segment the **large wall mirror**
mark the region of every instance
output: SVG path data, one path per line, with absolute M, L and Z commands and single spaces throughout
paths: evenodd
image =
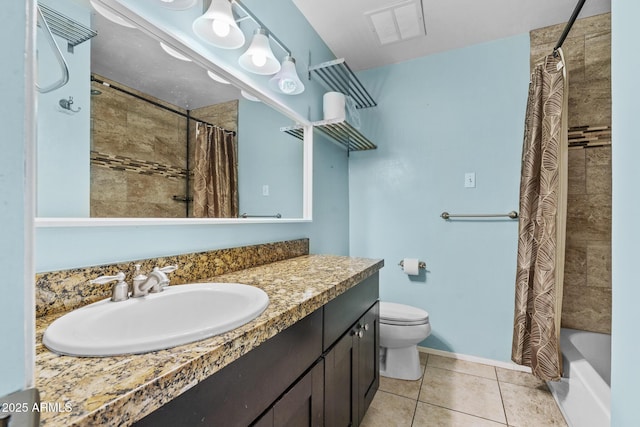
M 104 225 L 106 219 L 118 218 L 141 224 L 153 218 L 206 218 L 283 220 L 309 218 L 310 193 L 308 176 L 310 172 L 304 142 L 281 131 L 281 127 L 300 122 L 300 118 L 273 108 L 251 93 L 251 88 L 215 69 L 215 64 L 203 67 L 202 56 L 198 60 L 165 44 L 157 34 L 118 24 L 96 12 L 88 0 L 52 0 L 41 2 L 62 14 L 76 14 L 85 10 L 91 27 L 98 35 L 68 53 L 66 39 L 55 37 L 68 64 L 70 82 L 59 90 L 38 95 L 37 215 L 45 225 L 62 225 L 76 223 Z M 42 27 L 37 30 L 39 86 L 43 86 L 59 77 L 60 67 Z M 235 84 L 225 83 L 225 76 Z

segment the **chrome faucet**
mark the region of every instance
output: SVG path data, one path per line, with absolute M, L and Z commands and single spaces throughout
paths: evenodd
M 148 295 L 150 293 L 154 293 L 161 292 L 165 286 L 169 286 L 169 279 L 166 274 L 175 271 L 178 267 L 174 265 L 167 266 L 160 268 L 155 266 L 148 276 L 141 273 L 140 270 L 140 264 L 135 264 L 136 269 L 134 274 L 132 292 L 131 297 L 140 297 Z
M 124 280 L 126 275 L 122 272 L 120 272 L 113 276 L 101 276 L 95 279 L 89 281 L 89 283 L 94 284 L 105 284 L 114 281 L 118 282 L 112 286 L 112 294 L 111 301 L 116 302 L 127 300 L 129 297 L 129 288 L 128 284 Z

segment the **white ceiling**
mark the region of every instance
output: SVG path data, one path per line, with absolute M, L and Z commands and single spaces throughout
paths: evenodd
M 568 21 L 578 0 L 422 0 L 426 36 L 392 44 L 381 46 L 367 19 L 365 13 L 407 1 L 404 0 L 292 0 L 337 57 L 346 59 L 352 69 L 361 70 L 404 61 L 418 57 L 524 33 L 531 30 Z M 587 0 L 578 18 L 609 12 L 611 8 L 611 0 Z

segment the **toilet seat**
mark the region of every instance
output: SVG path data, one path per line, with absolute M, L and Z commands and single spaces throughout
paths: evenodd
M 424 325 L 429 323 L 429 313 L 416 307 L 407 305 L 382 301 L 379 306 L 379 315 L 381 324 L 404 326 Z

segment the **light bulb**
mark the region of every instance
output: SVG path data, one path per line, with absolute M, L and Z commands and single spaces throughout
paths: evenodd
M 214 19 L 212 23 L 212 28 L 215 34 L 219 36 L 220 37 L 224 37 L 228 36 L 231 30 L 231 29 L 230 25 L 226 22 L 220 19 Z
M 278 86 L 283 93 L 288 94 L 292 93 L 297 89 L 297 85 L 295 81 L 293 79 L 287 78 L 279 79 Z
M 260 67 L 264 66 L 266 64 L 267 60 L 267 59 L 266 55 L 262 54 L 253 54 L 252 57 L 252 62 L 255 66 Z

